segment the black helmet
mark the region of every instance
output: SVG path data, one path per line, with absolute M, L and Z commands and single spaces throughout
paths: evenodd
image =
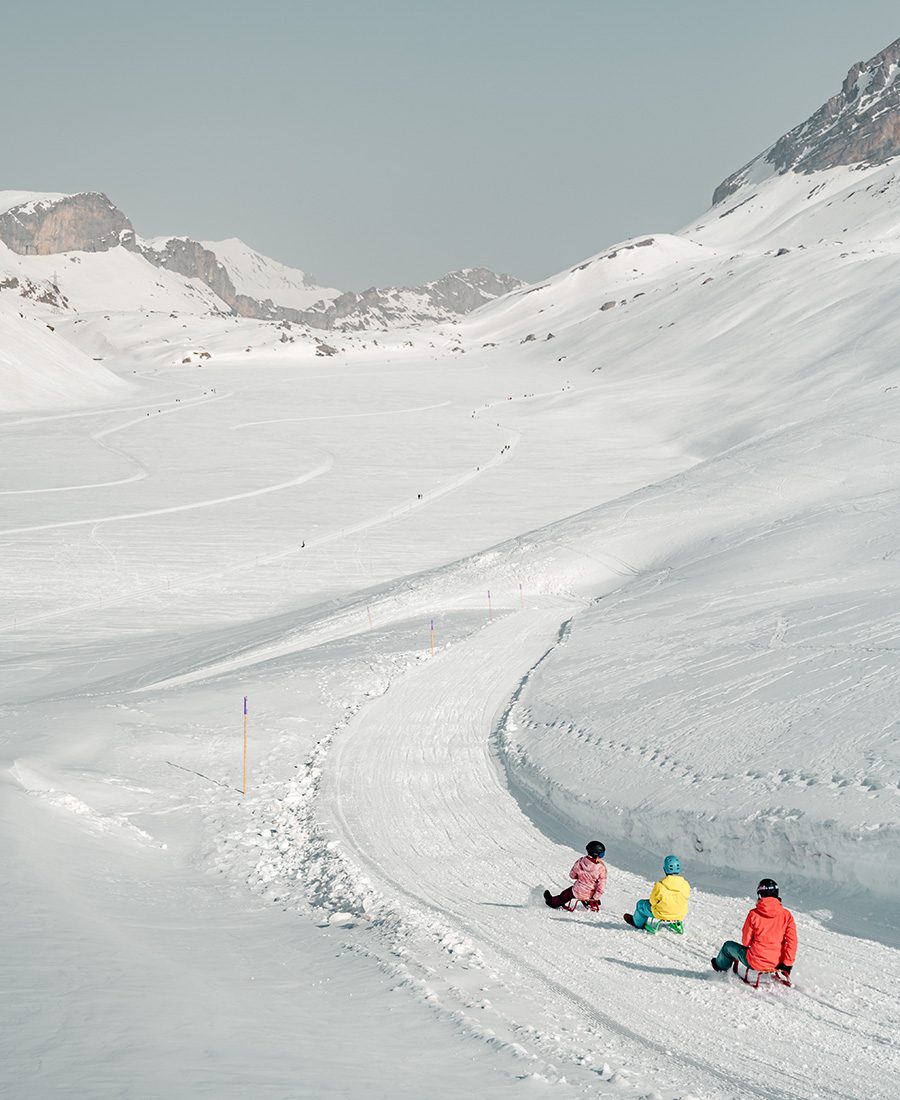
M 773 897 L 780 900 L 778 884 L 773 879 L 767 878 L 763 878 L 759 883 L 757 887 L 757 895 L 760 897 Z
M 593 840 L 586 845 L 586 851 L 588 855 L 593 858 L 600 858 L 602 859 L 605 854 L 605 845 L 601 842 Z

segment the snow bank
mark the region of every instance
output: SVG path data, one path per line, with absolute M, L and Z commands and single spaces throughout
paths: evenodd
M 0 307 L 0 410 L 7 411 L 22 409 L 81 405 L 112 400 L 129 392 L 130 387 L 100 364 L 96 363 L 56 334 L 43 321 L 27 319 Z

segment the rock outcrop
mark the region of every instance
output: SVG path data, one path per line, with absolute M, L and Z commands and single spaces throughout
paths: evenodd
M 7 209 L 0 216 L 0 238 L 14 253 L 44 255 L 73 251 L 106 251 L 133 237 L 133 228 L 129 220 L 103 193 L 85 192 L 54 199 L 27 202 Z
M 780 173 L 791 171 L 807 173 L 838 166 L 862 163 L 881 164 L 900 153 L 900 38 L 868 62 L 859 62 L 850 69 L 840 91 L 806 121 L 783 136 L 765 152 L 721 183 L 714 192 L 713 204 L 720 202 L 766 169 Z
M 123 241 L 124 245 L 137 251 L 155 266 L 169 270 L 188 278 L 196 278 L 204 283 L 238 315 L 258 319 L 281 318 L 271 301 L 262 303 L 250 297 L 238 294 L 226 269 L 213 252 L 194 240 L 182 237 L 171 237 L 159 242 L 143 242 L 136 239 Z
M 473 268 L 449 273 L 418 288 L 371 288 L 361 292 L 348 292 L 329 302 L 323 302 L 295 318 L 313 327 L 347 331 L 374 328 L 409 327 L 437 321 L 446 321 L 465 314 L 510 291 L 526 285 L 520 280 L 510 275 L 497 274 L 485 268 Z
M 106 196 L 96 191 L 70 195 L 36 197 L 7 208 L 0 216 L 0 240 L 20 255 L 107 250 L 118 246 L 139 254 L 156 267 L 205 283 L 231 312 L 243 317 L 297 323 L 324 330 L 350 330 L 407 326 L 450 320 L 524 284 L 520 280 L 481 268 L 452 272 L 419 288 L 372 288 L 362 292 L 347 292 L 332 299 L 324 299 L 307 309 L 296 309 L 238 292 L 228 271 L 213 251 L 189 237 L 173 237 L 147 241 L 136 236 L 130 221 Z

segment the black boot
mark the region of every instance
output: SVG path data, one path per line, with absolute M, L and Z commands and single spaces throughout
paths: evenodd
M 553 903 L 553 896 L 549 890 L 545 890 L 543 893 L 543 897 L 546 905 L 552 908 L 556 907 Z
M 711 959 L 711 964 L 713 971 L 719 973 L 726 972 L 717 966 L 717 960 L 715 957 Z
M 629 913 L 622 915 L 625 922 L 632 927 L 636 927 L 633 915 Z

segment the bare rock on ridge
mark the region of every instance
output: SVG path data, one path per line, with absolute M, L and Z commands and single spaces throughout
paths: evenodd
M 348 292 L 330 301 L 320 303 L 290 319 L 297 319 L 317 328 L 347 330 L 409 326 L 452 319 L 465 314 L 510 291 L 526 285 L 511 275 L 497 274 L 485 268 L 469 268 L 449 273 L 417 288 L 370 288 L 361 292 Z
M 850 69 L 840 91 L 807 120 L 784 135 L 766 151 L 722 182 L 713 193 L 713 205 L 725 199 L 745 183 L 759 176 L 766 167 L 779 173 L 790 171 L 808 173 L 838 166 L 862 163 L 881 164 L 900 153 L 900 38 L 867 62 L 859 62 Z
M 78 251 L 104 251 L 120 246 L 143 257 L 154 266 L 205 283 L 230 310 L 242 317 L 305 324 L 313 328 L 352 330 L 406 326 L 451 320 L 525 284 L 520 280 L 479 267 L 453 272 L 417 288 L 371 288 L 362 292 L 347 292 L 331 300 L 325 299 L 304 310 L 239 293 L 227 269 L 213 251 L 189 237 L 172 237 L 149 241 L 138 238 L 128 218 L 102 193 L 87 192 L 73 195 L 35 196 L 0 213 L 0 240 L 17 253 L 42 255 Z
M 217 258 L 214 253 L 193 239 L 182 237 L 172 237 L 160 242 L 124 241 L 125 246 L 136 250 L 155 266 L 169 270 L 188 278 L 196 278 L 203 282 L 239 316 L 264 319 L 280 316 L 269 301 L 262 303 L 245 295 L 239 295 L 225 267 Z
M 133 228 L 127 217 L 104 195 L 98 192 L 85 192 L 57 198 L 26 202 L 0 212 L 0 239 L 13 251 L 19 254 L 45 255 L 71 251 L 106 251 L 121 244 L 124 239 L 133 238 Z

